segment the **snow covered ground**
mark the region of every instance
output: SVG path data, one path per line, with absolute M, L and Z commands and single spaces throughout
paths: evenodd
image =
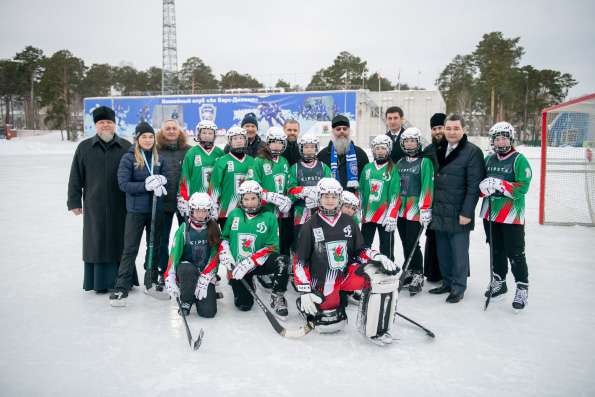
M 398 319 L 395 344 L 382 348 L 366 342 L 354 329 L 355 307 L 348 308 L 352 320 L 340 335 L 321 335 L 313 333 L 299 340 L 282 339 L 274 332 L 257 306 L 245 314 L 234 309 L 228 285 L 220 286 L 225 295 L 215 319 L 200 319 L 194 314 L 189 320 L 194 334 L 203 326 L 206 335 L 201 350 L 192 353 L 187 344 L 183 324 L 173 303 L 154 300 L 136 289 L 130 295 L 127 308 L 110 308 L 107 296 L 82 291 L 81 233 L 83 220 L 66 212 L 67 178 L 75 144 L 60 142 L 59 134 L 0 141 L 0 179 L 3 201 L 0 211 L 0 266 L 3 271 L 0 286 L 6 297 L 0 301 L 0 396 L 46 396 L 51 395 L 122 396 L 289 396 L 310 394 L 320 396 L 403 395 L 478 396 L 595 396 L 595 314 L 595 228 L 539 226 L 537 220 L 539 166 L 538 150 L 521 148 L 530 157 L 536 176 L 528 197 L 527 253 L 530 275 L 529 307 L 525 313 L 514 315 L 511 308 L 512 292 L 504 301 L 491 304 L 487 312 L 482 311 L 484 289 L 488 280 L 488 251 L 481 228 L 471 234 L 471 276 L 464 300 L 455 306 L 444 303 L 444 297 L 424 293 L 414 298 L 402 293 L 398 310 L 436 332 L 434 341 L 414 327 Z M 295 307 L 291 304 L 289 325 L 298 323 Z M 290 303 L 296 299 L 294 291 L 287 293 Z

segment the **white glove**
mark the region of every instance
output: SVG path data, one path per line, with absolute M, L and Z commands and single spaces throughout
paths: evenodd
M 502 179 L 498 178 L 491 178 L 494 191 L 499 191 L 499 192 L 512 198 L 512 197 L 509 192 L 510 191 L 507 191 Z
M 300 199 L 304 199 L 307 197 L 311 197 L 311 196 L 313 189 L 317 189 L 316 188 L 315 186 L 306 186 L 302 188 L 302 191 L 296 196 Z
M 163 195 L 167 195 L 167 192 L 164 186 L 159 186 L 155 188 L 153 192 L 156 197 L 160 197 Z
M 349 188 L 358 189 L 359 187 L 359 182 L 356 180 L 352 181 L 348 181 L 347 183 L 347 187 Z
M 493 181 L 494 178 L 490 177 L 488 177 L 481 181 L 479 185 L 480 190 L 482 194 L 486 197 L 487 197 L 495 193 L 496 190 Z
M 385 255 L 378 253 L 376 253 L 372 258 L 372 260 L 380 262 L 382 266 L 387 272 L 396 274 L 398 268 L 396 264 L 387 257 Z
M 201 274 L 199 278 L 198 279 L 197 285 L 195 291 L 195 295 L 196 297 L 199 301 L 205 298 L 206 298 L 209 284 L 210 284 L 213 277 L 213 274 Z
M 318 205 L 318 198 L 314 199 L 310 197 L 306 197 L 305 200 L 305 204 L 306 208 L 311 209 L 316 208 Z
M 233 269 L 236 265 L 235 261 L 230 251 L 228 242 L 224 241 L 223 243 L 222 241 L 223 247 L 223 248 L 219 255 L 219 260 L 222 265 L 226 267 L 228 271 L 232 271 Z
M 168 274 L 168 276 L 165 281 L 165 286 L 166 290 L 171 297 L 175 299 L 179 297 L 180 295 L 180 291 L 176 281 L 176 275 L 174 272 L 170 271 Z
M 322 303 L 322 299 L 317 295 L 313 293 L 305 293 L 300 296 L 300 304 L 301 310 L 308 314 L 313 316 L 317 314 L 318 310 L 316 304 Z
M 386 232 L 392 233 L 397 227 L 397 219 L 387 215 L 383 221 L 381 226 L 384 226 Z
M 428 225 L 431 222 L 432 218 L 432 210 L 430 209 L 422 210 L 424 209 L 420 210 L 420 222 L 424 227 Z
M 190 214 L 188 201 L 183 198 L 182 196 L 178 196 L 177 203 L 177 208 L 180 214 L 184 217 L 188 217 Z
M 145 189 L 148 191 L 153 191 L 159 187 L 164 185 L 168 182 L 167 181 L 166 177 L 162 175 L 149 175 L 145 180 Z
M 281 194 L 273 192 L 264 192 L 264 200 L 277 206 L 282 213 L 287 213 L 291 207 L 292 203 L 289 198 Z
M 247 273 L 253 269 L 256 265 L 252 258 L 248 257 L 247 257 L 245 258 L 244 258 L 239 262 L 237 264 L 233 269 L 232 272 L 232 276 L 233 278 L 238 280 L 243 278 Z

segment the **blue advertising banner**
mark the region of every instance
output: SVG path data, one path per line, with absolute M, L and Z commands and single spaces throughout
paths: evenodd
M 354 127 L 356 120 L 356 91 L 330 91 L 326 92 L 307 92 L 261 95 L 263 94 L 164 96 L 84 98 L 84 131 L 86 136 L 95 134 L 92 112 L 96 107 L 104 105 L 112 107 L 116 113 L 117 132 L 122 136 L 132 136 L 136 125 L 142 121 L 148 122 L 157 130 L 165 120 L 174 119 L 192 136 L 195 132 L 196 125 L 202 120 L 210 120 L 215 122 L 221 133 L 233 126 L 239 125 L 245 114 L 251 112 L 257 115 L 260 133 L 264 133 L 269 127 L 282 125 L 287 119 L 294 119 L 300 122 L 301 131 L 325 135 L 330 132 L 330 120 L 338 113 L 346 115 Z

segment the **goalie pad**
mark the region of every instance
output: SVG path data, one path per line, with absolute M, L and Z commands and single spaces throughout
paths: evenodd
M 399 277 L 396 275 L 388 275 L 384 273 L 378 268 L 374 266 L 366 266 L 364 271 L 370 281 L 370 287 L 363 290 L 357 320 L 357 327 L 362 334 L 368 338 L 390 332 L 393 326 L 397 302 Z

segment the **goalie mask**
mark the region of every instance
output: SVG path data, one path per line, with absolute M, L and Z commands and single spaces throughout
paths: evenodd
M 283 153 L 286 148 L 287 144 L 287 138 L 285 132 L 281 128 L 277 127 L 272 127 L 267 130 L 266 142 L 269 149 L 274 157 L 276 157 Z M 274 150 L 270 145 L 275 142 L 282 143 L 282 148 Z
M 500 154 L 504 154 L 508 153 L 511 149 L 514 143 L 516 133 L 514 127 L 510 123 L 506 122 L 498 122 L 490 128 L 488 133 L 490 141 L 490 145 L 495 152 Z M 503 146 L 499 145 L 496 145 L 496 140 L 500 137 L 508 138 L 508 144 Z
M 335 216 L 339 211 L 341 207 L 341 196 L 343 189 L 338 181 L 332 178 L 321 178 L 317 184 L 318 200 L 318 208 L 321 213 L 327 216 Z
M 298 139 L 298 145 L 301 158 L 302 157 L 303 161 L 307 163 L 311 162 L 315 160 L 318 152 L 319 146 L 319 138 L 315 135 L 310 133 L 306 133 Z M 313 154 L 304 154 L 304 145 L 315 145 L 314 152 Z
M 240 186 L 238 190 L 239 202 L 240 207 L 248 214 L 255 214 L 259 212 L 262 206 L 261 202 L 262 200 L 262 195 L 263 191 L 259 183 L 250 179 L 249 181 L 244 181 Z M 255 206 L 250 205 L 246 205 L 244 201 L 244 196 L 250 193 L 256 194 Z
M 230 128 L 227 132 L 228 143 L 229 147 L 231 153 L 236 154 L 241 154 L 246 152 L 248 144 L 247 136 L 247 132 L 244 128 L 235 126 Z M 240 136 L 244 139 L 239 139 Z
M 392 140 L 387 136 L 383 134 L 377 136 L 373 139 L 371 144 L 372 152 L 374 160 L 380 163 L 385 162 L 389 157 L 392 150 Z M 385 148 L 386 152 L 384 155 L 381 155 L 376 152 L 376 147 L 381 147 Z
M 421 132 L 418 128 L 414 127 L 410 127 L 401 133 L 400 138 L 400 145 L 402 149 L 407 155 L 411 157 L 416 156 L 420 152 L 422 147 L 421 142 Z M 415 139 L 416 143 L 415 147 L 411 147 L 407 148 L 405 142 L 406 141 L 410 142 Z
M 214 122 L 208 120 L 204 120 L 198 123 L 196 128 L 196 132 L 195 141 L 199 143 L 202 147 L 206 149 L 210 149 L 214 146 L 215 136 L 217 128 Z
M 213 219 L 213 211 L 214 205 L 212 200 L 210 196 L 206 193 L 195 193 L 189 198 L 188 204 L 190 211 L 190 221 L 196 226 L 202 226 L 206 224 L 209 220 Z M 200 219 L 194 215 L 194 210 L 203 210 L 207 211 L 207 215 L 204 219 Z

